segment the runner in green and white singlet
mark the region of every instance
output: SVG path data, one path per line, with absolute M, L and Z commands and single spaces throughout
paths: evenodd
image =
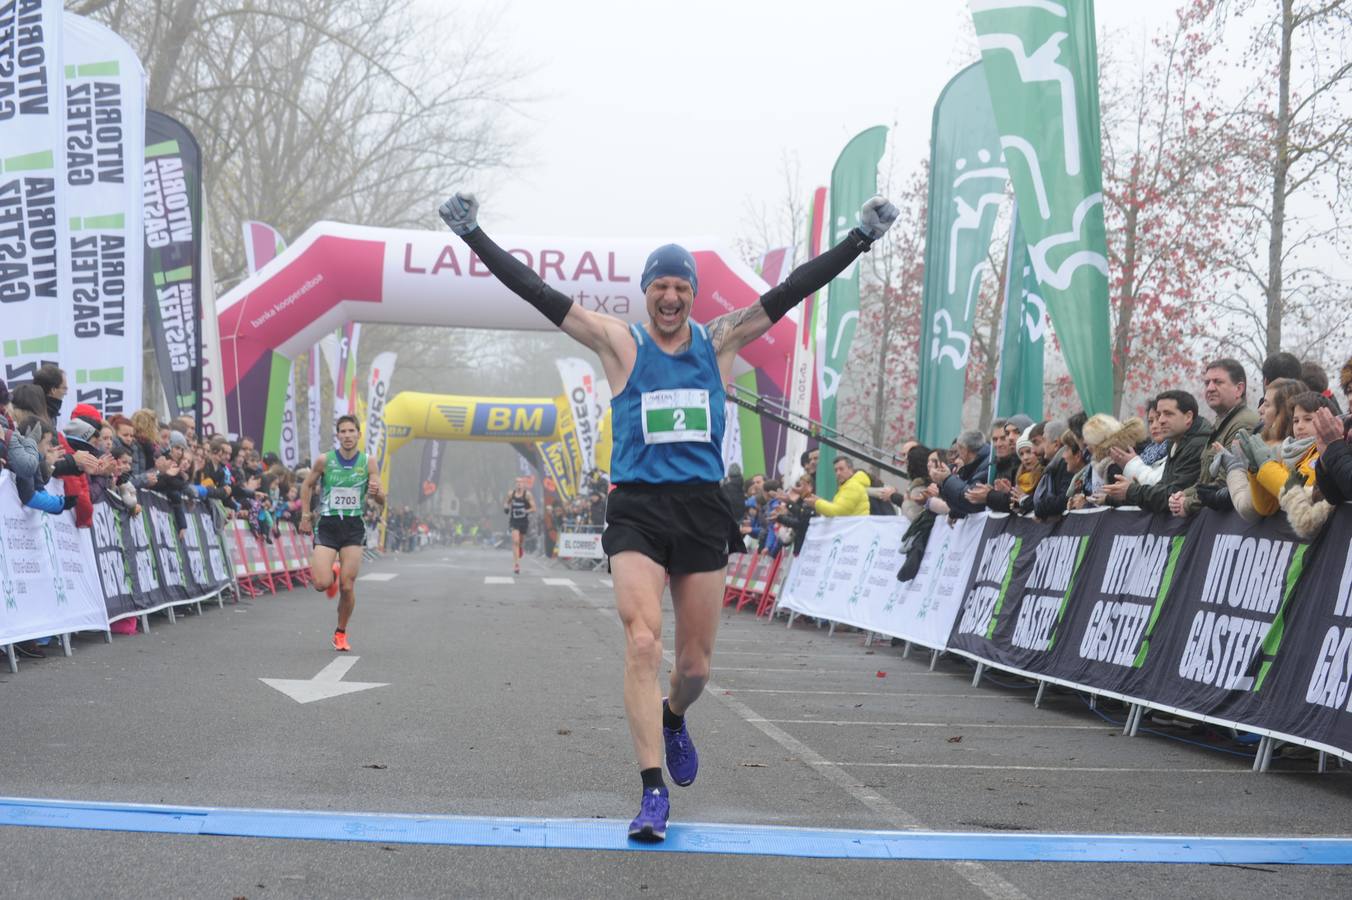
M 302 513 L 301 532 L 311 532 L 311 502 L 316 482 L 321 486 L 319 523 L 314 529 L 316 543 L 310 560 L 314 588 L 333 598 L 341 590 L 337 613 L 337 625 L 332 642 L 335 650 L 348 651 L 347 625 L 355 606 L 355 581 L 359 573 L 365 539 L 364 516 L 367 498 L 383 506 L 384 500 L 375 463 L 359 450 L 360 429 L 354 416 L 341 416 L 337 423 L 338 448 L 316 458 L 301 491 Z

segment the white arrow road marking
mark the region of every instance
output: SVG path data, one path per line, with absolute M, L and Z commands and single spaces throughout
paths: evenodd
M 356 663 L 361 657 L 354 656 L 336 658 L 310 680 L 259 678 L 263 683 L 281 692 L 302 704 L 388 685 L 383 683 L 343 682 L 342 678 Z

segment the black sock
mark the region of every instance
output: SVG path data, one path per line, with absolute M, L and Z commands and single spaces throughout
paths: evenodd
M 345 628 L 336 628 L 334 633 L 345 633 Z
M 656 788 L 667 789 L 662 775 L 662 771 L 660 767 L 655 767 L 641 770 L 640 773 L 643 787 L 645 792 Z
M 673 713 L 665 701 L 663 704 L 663 724 L 666 729 L 675 731 L 680 729 L 684 724 L 684 716 L 679 716 Z

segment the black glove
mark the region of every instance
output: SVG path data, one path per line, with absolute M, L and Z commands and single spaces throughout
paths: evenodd
M 77 505 L 77 497 L 72 495 L 67 495 L 63 497 L 63 510 L 71 510 Z
M 1198 500 L 1205 507 L 1222 512 L 1234 509 L 1233 502 L 1230 496 L 1228 486 L 1212 484 L 1197 484 L 1197 491 Z

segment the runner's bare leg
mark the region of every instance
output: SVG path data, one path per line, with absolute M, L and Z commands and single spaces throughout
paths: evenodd
M 337 629 L 345 630 L 355 607 L 355 581 L 359 572 L 363 548 L 359 546 L 343 547 L 339 554 L 341 564 L 340 599 L 338 605 Z
M 328 547 L 316 545 L 313 549 L 310 561 L 313 588 L 320 593 L 327 591 L 334 579 L 333 566 L 337 553 L 335 549 Z
M 671 587 L 675 616 L 675 663 L 671 675 L 668 705 L 674 715 L 683 716 L 700 695 L 708 681 L 713 648 L 720 619 L 725 581 L 725 568 L 714 571 L 671 576 Z
M 662 619 L 661 600 L 667 574 L 660 565 L 641 553 L 626 550 L 610 558 L 617 608 L 626 638 L 624 685 L 624 700 L 627 718 L 640 770 L 661 767 L 664 759 L 664 746 L 661 731 L 661 694 L 658 676 L 662 660 Z

